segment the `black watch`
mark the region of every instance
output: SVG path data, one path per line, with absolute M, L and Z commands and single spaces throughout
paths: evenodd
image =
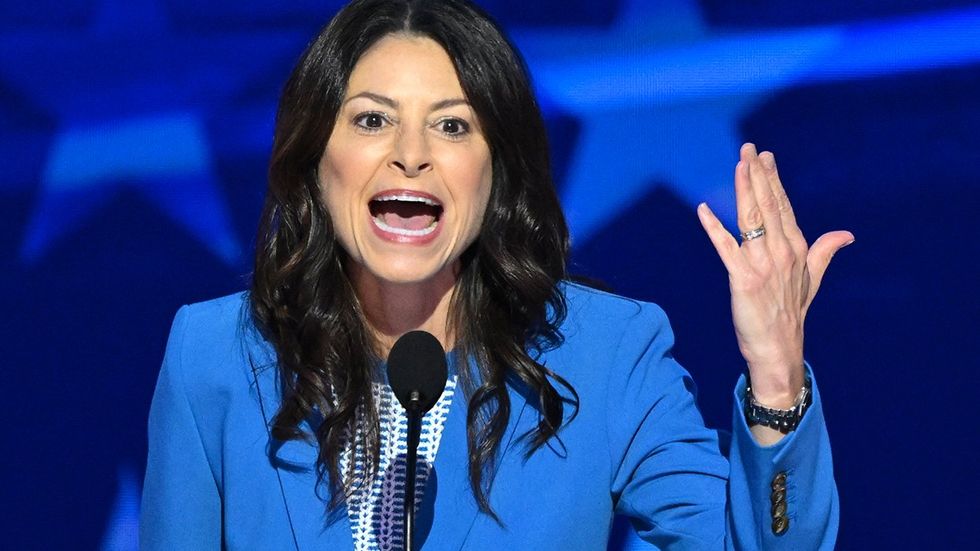
M 752 393 L 751 382 L 747 376 L 745 405 L 745 413 L 748 426 L 761 425 L 769 427 L 786 434 L 796 429 L 806 411 L 812 403 L 812 387 L 810 378 L 806 375 L 803 387 L 795 399 L 792 407 L 788 409 L 782 409 L 770 408 L 756 401 Z

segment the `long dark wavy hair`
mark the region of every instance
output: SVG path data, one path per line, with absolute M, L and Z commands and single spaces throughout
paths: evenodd
M 331 217 L 321 200 L 316 169 L 336 120 L 352 70 L 363 53 L 385 35 L 402 33 L 430 38 L 441 45 L 453 61 L 462 89 L 479 119 L 492 154 L 492 190 L 479 237 L 463 255 L 458 280 L 452 296 L 449 322 L 455 331 L 457 357 L 471 359 L 476 369 L 459 369 L 460 385 L 467 397 L 468 468 L 471 487 L 479 508 L 495 518 L 488 499 L 494 466 L 511 411 L 508 385 L 528 397 L 540 416 L 536 427 L 523 436 L 528 457 L 547 442 L 578 412 L 578 395 L 566 381 L 537 361 L 541 353 L 562 343 L 559 327 L 567 309 L 558 285 L 565 275 L 569 233 L 551 179 L 545 128 L 522 59 L 485 12 L 464 0 L 356 0 L 343 8 L 309 45 L 288 80 L 279 104 L 269 174 L 269 187 L 260 224 L 250 304 L 253 320 L 277 353 L 281 405 L 272 422 L 272 437 L 281 441 L 314 437 L 319 445 L 317 467 L 320 478 L 329 480 L 333 508 L 349 496 L 355 482 L 353 472 L 340 473 L 339 460 L 344 448 L 363 446 L 372 474 L 376 474 L 379 454 L 379 419 L 370 384 L 380 378 L 377 349 L 344 268 L 347 257 L 335 237 Z M 300 424 L 310 418 L 321 418 L 313 435 L 304 434 Z

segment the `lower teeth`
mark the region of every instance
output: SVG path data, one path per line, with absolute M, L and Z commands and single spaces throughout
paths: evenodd
M 436 227 L 436 221 L 434 220 L 432 224 L 424 229 L 416 230 L 402 228 L 398 228 L 388 225 L 379 217 L 373 217 L 375 224 L 384 231 L 404 236 L 416 237 L 428 235 L 434 231 Z

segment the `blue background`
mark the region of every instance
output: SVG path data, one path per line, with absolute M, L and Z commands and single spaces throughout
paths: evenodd
M 574 234 L 574 272 L 600 278 L 620 293 L 660 303 L 670 315 L 679 340 L 675 352 L 701 385 L 699 401 L 710 426 L 729 427 L 732 386 L 742 367 L 730 323 L 726 274 L 698 224 L 693 208 L 704 199 L 732 223 L 731 175 L 741 141 L 774 150 L 804 232 L 811 240 L 826 230 L 850 228 L 858 241 L 836 257 L 807 321 L 807 356 L 818 374 L 833 444 L 843 514 L 838 548 L 968 548 L 977 541 L 977 312 L 980 133 L 980 6 L 965 1 L 776 1 L 668 0 L 661 2 L 484 0 L 527 56 L 548 121 L 560 191 Z M 263 193 L 276 97 L 296 57 L 340 3 L 320 1 L 271 2 L 166 0 L 5 0 L 0 6 L 0 281 L 3 291 L 2 374 L 4 434 L 0 486 L 5 549 L 134 549 L 149 403 L 171 318 L 180 305 L 240 290 L 247 285 L 250 251 Z

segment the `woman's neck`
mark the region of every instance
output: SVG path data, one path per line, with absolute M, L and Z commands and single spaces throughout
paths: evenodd
M 431 279 L 423 282 L 403 283 L 393 283 L 380 280 L 369 273 L 361 266 L 355 266 L 348 272 L 367 322 L 378 341 L 380 352 L 385 357 L 393 344 L 401 335 L 414 330 L 427 331 L 436 337 L 447 351 L 454 345 L 454 336 L 450 330 L 448 321 L 451 300 L 456 283 L 456 270 L 444 270 Z

